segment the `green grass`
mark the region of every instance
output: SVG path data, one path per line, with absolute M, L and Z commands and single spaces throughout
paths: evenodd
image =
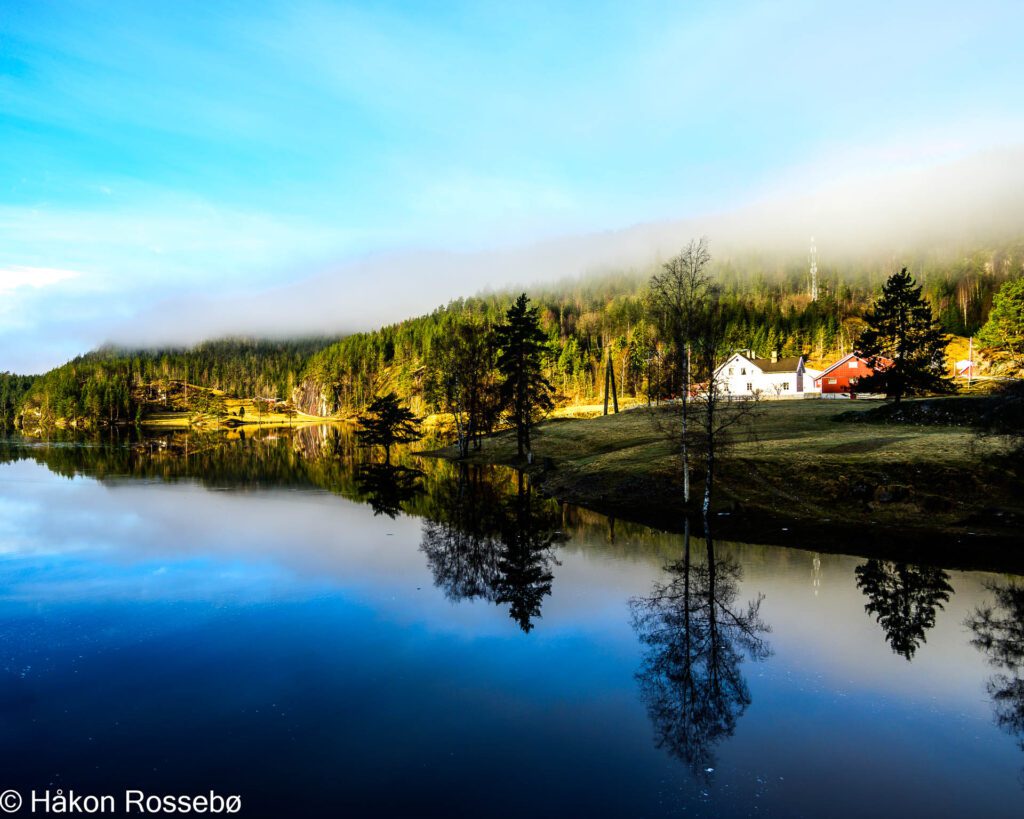
M 807 522 L 824 521 L 846 527 L 874 524 L 947 531 L 1004 534 L 1024 521 L 1024 493 L 1005 438 L 981 435 L 967 427 L 849 422 L 837 420 L 838 415 L 867 411 L 881 402 L 838 400 L 793 400 L 760 403 L 754 419 L 738 430 L 722 459 L 713 510 L 744 511 Z M 555 419 L 534 429 L 534 465 L 528 468 L 544 489 L 557 497 L 624 517 L 656 523 L 681 513 L 681 470 L 677 446 L 669 436 L 678 424 L 678 404 L 651 410 L 644 408 L 593 419 Z M 516 463 L 514 435 L 502 433 L 488 439 L 473 461 Z M 703 493 L 700 458 L 695 465 L 693 495 Z

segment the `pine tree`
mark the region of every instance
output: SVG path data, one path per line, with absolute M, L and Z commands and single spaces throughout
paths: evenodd
M 859 393 L 883 392 L 897 403 L 906 395 L 933 392 L 948 392 L 952 386 L 946 375 L 945 351 L 946 341 L 944 333 L 935 320 L 931 308 L 922 296 L 921 289 L 904 267 L 901 272 L 892 275 L 884 285 L 882 295 L 865 316 L 867 327 L 859 340 L 859 351 L 875 372 L 872 376 L 861 379 L 857 387 Z
M 505 323 L 495 327 L 495 340 L 500 351 L 497 366 L 504 380 L 501 385 L 501 395 L 509 409 L 511 420 L 516 429 L 518 454 L 521 459 L 530 449 L 530 431 L 536 415 L 553 409 L 552 387 L 542 373 L 542 358 L 547 338 L 540 326 L 539 309 L 529 307 L 529 298 L 523 292 L 506 312 Z
M 422 438 L 423 434 L 420 430 L 420 420 L 407 408 L 400 405 L 398 397 L 394 392 L 375 398 L 365 413 L 358 418 L 359 429 L 355 432 L 362 446 L 382 446 L 385 450 L 385 463 L 390 463 L 390 448 L 397 444 L 414 442 Z

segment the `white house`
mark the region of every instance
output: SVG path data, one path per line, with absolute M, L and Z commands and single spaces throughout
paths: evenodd
M 818 394 L 819 390 L 814 387 L 814 380 L 819 371 L 807 369 L 802 356 L 780 358 L 776 353 L 769 358 L 757 358 L 749 351 L 735 353 L 716 370 L 716 377 L 726 393 L 736 397 L 749 397 L 757 395 L 763 398 L 803 397 L 808 394 Z

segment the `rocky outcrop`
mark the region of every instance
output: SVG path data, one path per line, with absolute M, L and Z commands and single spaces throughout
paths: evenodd
M 333 391 L 329 386 L 321 384 L 309 377 L 305 377 L 294 390 L 291 397 L 292 402 L 296 409 L 307 414 L 327 417 L 336 414 L 339 408 Z

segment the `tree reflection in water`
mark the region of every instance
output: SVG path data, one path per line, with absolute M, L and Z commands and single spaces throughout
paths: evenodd
M 358 467 L 356 474 L 357 484 L 366 501 L 372 508 L 375 516 L 383 514 L 393 519 L 402 511 L 402 506 L 424 491 L 422 480 L 424 474 L 422 470 L 388 463 L 380 464 L 364 464 Z
M 1003 730 L 1017 739 L 1020 748 L 1024 751 L 1024 585 L 1012 584 L 989 586 L 995 598 L 994 605 L 978 607 L 967 619 L 965 624 L 972 633 L 971 643 L 985 654 L 989 663 L 997 672 L 985 684 L 992 701 L 996 724 Z
M 499 575 L 499 561 L 502 499 L 493 482 L 484 478 L 481 470 L 461 464 L 457 479 L 440 482 L 434 494 L 435 508 L 430 516 L 424 520 L 421 546 L 433 575 L 434 584 L 443 591 L 448 599 L 455 601 L 481 598 L 493 602 Z
M 453 600 L 482 598 L 499 605 L 508 605 L 510 617 L 527 633 L 534 627 L 534 620 L 540 617 L 543 598 L 550 595 L 553 576 L 551 567 L 558 564 L 552 551 L 559 535 L 557 518 L 550 502 L 537 498 L 523 473 L 516 473 L 516 493 L 503 493 L 496 482 L 485 479 L 480 471 L 463 466 L 436 498 L 440 500 L 425 520 L 421 545 L 438 586 Z
M 771 651 L 763 636 L 771 629 L 759 616 L 763 595 L 739 608 L 736 603 L 742 571 L 736 560 L 717 557 L 710 533 L 706 538 L 706 552 L 703 560 L 692 558 L 688 523 L 686 524 L 683 558 L 667 566 L 671 581 L 656 584 L 651 595 L 630 601 L 634 627 L 646 649 L 642 665 L 637 674 L 643 700 L 656 730 L 657 744 L 685 762 L 699 776 L 713 770 L 715 745 L 733 734 L 737 721 L 752 700 L 740 668 L 745 655 L 755 661 L 768 657 Z
M 875 616 L 894 652 L 910 661 L 919 646 L 926 641 L 926 632 L 935 625 L 937 609 L 941 609 L 953 592 L 947 573 L 941 569 L 872 559 L 855 569 L 857 586 L 868 598 L 864 611 Z

